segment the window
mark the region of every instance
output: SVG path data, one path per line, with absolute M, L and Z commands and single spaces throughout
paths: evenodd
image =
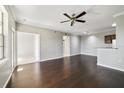
M 2 62 L 8 62 L 5 60 L 8 60 L 9 56 L 8 58 L 9 54 L 9 43 L 10 45 L 9 40 L 8 35 L 9 37 L 8 30 L 8 13 L 4 7 L 5 6 L 0 6 L 0 64 L 4 63 Z
M 4 58 L 4 39 L 3 26 L 3 16 L 1 10 L 0 13 L 0 60 Z

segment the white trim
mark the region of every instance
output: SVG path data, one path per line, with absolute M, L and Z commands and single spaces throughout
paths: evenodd
M 41 62 L 51 60 L 63 58 L 64 56 L 63 56 L 59 57 L 51 58 L 41 60 Z M 65 56 L 65 57 L 69 57 L 67 56 Z
M 119 68 L 106 65 L 105 65 L 98 63 L 96 64 L 99 66 L 101 66 L 109 68 L 120 71 L 124 72 L 124 69 Z
M 45 59 L 33 62 L 24 63 L 22 64 L 17 64 L 17 66 L 29 64 L 34 63 L 42 62 L 50 60 L 60 59 L 61 58 L 74 56 L 78 55 L 82 55 L 80 54 L 72 54 L 74 55 L 66 56 L 62 56 L 58 57 L 50 58 Z
M 98 55 L 87 53 L 80 53 L 83 55 L 93 56 L 97 56 Z
M 17 64 L 17 66 L 29 64 L 34 63 L 46 61 L 51 60 L 63 58 L 64 57 L 56 57 L 54 58 L 50 58 L 37 61 L 34 62 L 34 61 L 26 63 L 21 64 Z
M 9 82 L 9 80 L 10 80 L 13 73 L 16 67 L 16 65 L 12 70 L 8 78 L 3 87 L 3 88 L 7 88 L 6 87 Z
M 75 54 L 71 54 L 70 56 L 82 55 L 79 53 Z
M 118 13 L 113 16 L 114 18 L 118 16 L 124 15 L 124 11 L 119 13 Z
M 13 32 L 15 32 L 16 31 L 14 27 L 12 25 L 11 30 Z
M 9 6 L 5 6 L 10 14 L 11 14 L 13 19 L 16 20 L 16 16 L 12 7 L 14 6 L 7 5 Z

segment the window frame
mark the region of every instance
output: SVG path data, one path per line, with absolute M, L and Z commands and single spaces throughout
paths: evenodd
M 4 46 L 5 48 L 4 43 L 4 35 L 3 22 L 3 15 L 2 11 L 0 11 L 1 17 L 1 22 L 0 23 L 1 27 L 1 31 L 0 35 L 2 40 L 1 41 L 1 46 L 0 46 L 2 49 L 1 53 L 2 55 L 0 59 L 1 60 L 3 60 L 5 58 L 4 51 Z

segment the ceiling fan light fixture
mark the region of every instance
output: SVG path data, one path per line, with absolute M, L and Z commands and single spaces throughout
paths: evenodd
M 68 15 L 67 13 L 63 13 L 63 15 L 67 17 L 68 18 L 70 19 L 68 20 L 59 22 L 62 23 L 63 23 L 71 21 L 70 27 L 71 25 L 72 27 L 75 23 L 76 22 L 85 23 L 87 21 L 83 20 L 82 20 L 77 19 L 85 15 L 87 13 L 85 11 L 81 12 L 81 13 L 77 15 L 74 13 L 73 12 L 72 16 Z

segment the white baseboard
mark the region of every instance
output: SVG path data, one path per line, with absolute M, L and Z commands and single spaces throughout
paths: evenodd
M 51 58 L 40 60 L 40 62 L 51 60 L 63 58 L 65 56 L 60 56 L 62 57 L 57 57 Z
M 6 87 L 9 82 L 9 80 L 10 80 L 13 73 L 16 67 L 16 65 L 12 70 L 8 78 L 3 87 L 3 88 L 7 88 Z
M 19 66 L 29 64 L 33 63 L 42 62 L 50 60 L 59 59 L 61 58 L 73 56 L 79 55 L 81 54 L 72 54 L 74 55 L 66 56 L 62 56 L 58 57 L 50 58 L 45 59 L 33 62 L 31 62 L 20 64 L 16 65 Z
M 24 65 L 28 64 L 41 62 L 51 60 L 63 58 L 64 57 L 57 57 L 53 58 L 50 58 L 37 61 L 33 62 L 35 61 L 26 63 L 20 64 L 19 64 L 16 66 Z
M 78 54 L 73 54 L 69 56 L 72 56 L 81 55 L 79 52 Z
M 105 65 L 98 63 L 96 64 L 99 66 L 101 66 L 109 68 L 120 71 L 124 72 L 124 69 L 119 68 L 115 67 L 110 67 L 112 66 Z
M 97 56 L 98 55 L 87 53 L 80 53 L 83 55 L 93 56 Z

